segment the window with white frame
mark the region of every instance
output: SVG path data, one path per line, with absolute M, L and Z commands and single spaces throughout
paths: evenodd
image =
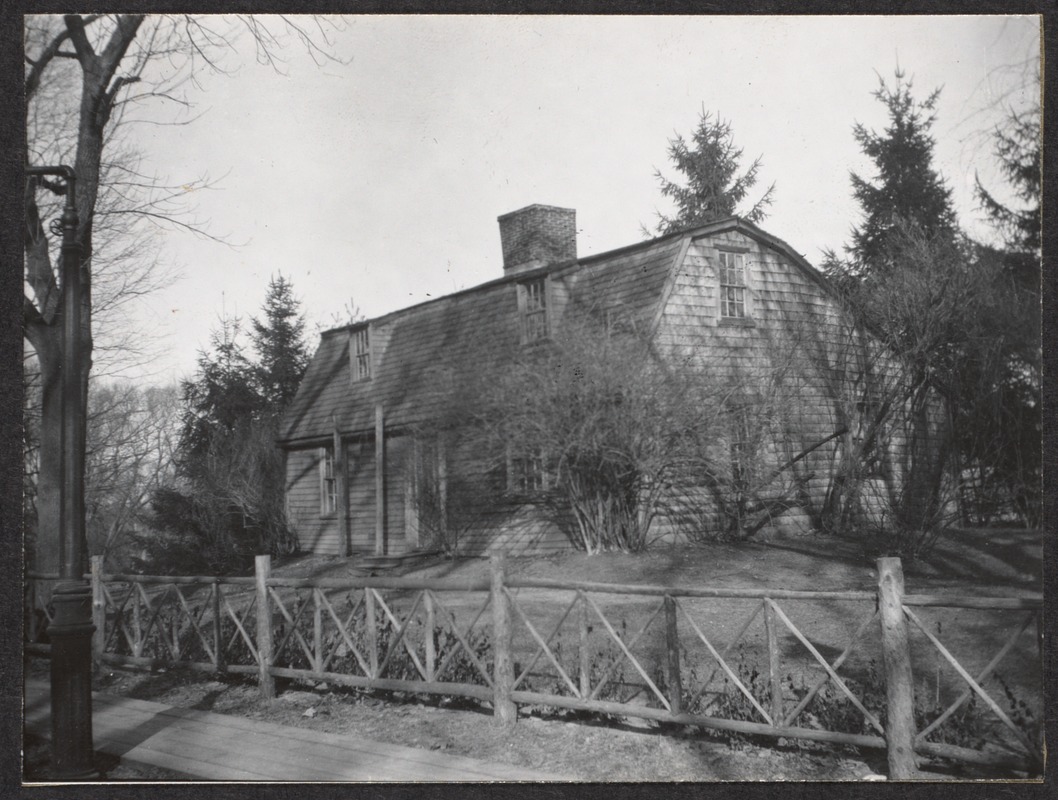
M 371 375 L 370 337 L 369 328 L 366 326 L 353 332 L 353 337 L 355 372 L 355 380 L 365 380 L 370 379 Z
M 519 305 L 521 316 L 521 336 L 523 344 L 546 339 L 549 335 L 549 327 L 546 276 L 519 284 Z
M 320 502 L 320 510 L 321 516 L 329 516 L 335 514 L 337 510 L 337 484 L 335 472 L 335 462 L 333 449 L 329 447 L 320 447 L 319 452 Z
M 745 254 L 720 250 L 719 255 L 720 283 L 720 315 L 722 319 L 741 319 L 746 317 L 746 285 Z

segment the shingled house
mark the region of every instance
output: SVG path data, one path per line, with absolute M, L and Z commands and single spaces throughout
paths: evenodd
M 279 444 L 287 453 L 287 507 L 304 549 L 319 554 L 399 554 L 430 546 L 420 500 L 426 475 L 441 515 L 445 515 L 446 497 L 480 456 L 461 447 L 458 431 L 440 431 L 437 424 L 457 387 L 471 382 L 488 354 L 538 343 L 562 329 L 564 315 L 587 305 L 618 313 L 624 322 L 647 334 L 662 353 L 689 353 L 699 361 L 719 358 L 745 344 L 787 337 L 791 318 L 813 326 L 841 314 L 839 304 L 821 274 L 786 243 L 740 218 L 730 218 L 589 257 L 577 258 L 574 210 L 534 204 L 498 218 L 504 262 L 502 276 L 488 283 L 359 323 L 325 331 L 297 395 L 281 424 Z M 572 543 L 559 524 L 534 515 L 531 503 L 518 502 L 518 511 L 485 518 L 463 531 L 458 548 L 475 553 L 496 547 L 541 552 L 568 549 Z M 819 442 L 839 430 L 854 438 L 857 424 L 828 393 L 826 380 L 808 381 L 809 391 L 796 406 L 804 441 Z M 836 439 L 804 459 L 806 506 L 826 493 L 840 443 Z M 523 490 L 546 480 L 522 463 L 514 476 L 509 468 L 482 507 L 500 510 L 508 501 L 503 482 L 517 481 Z M 791 508 L 785 519 L 800 525 L 812 524 L 807 508 Z

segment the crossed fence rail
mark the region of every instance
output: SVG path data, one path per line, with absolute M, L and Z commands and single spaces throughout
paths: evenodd
M 540 706 L 754 735 L 887 750 L 893 776 L 913 771 L 914 754 L 1037 772 L 1043 767 L 1042 742 L 987 689 L 1001 663 L 1019 655 L 1017 669 L 1030 693 L 1039 682 L 1040 597 L 986 598 L 903 594 L 903 581 L 887 582 L 899 560 L 882 559 L 878 591 L 816 592 L 623 585 L 513 578 L 506 574 L 504 557 L 493 557 L 489 579 L 472 580 L 387 578 L 323 579 L 272 577 L 269 557 L 258 557 L 254 577 L 104 575 L 96 559 L 92 571 L 95 659 L 102 663 L 256 675 L 264 697 L 274 697 L 276 678 L 322 681 L 359 688 L 472 698 L 491 703 L 498 719 L 515 721 L 518 706 Z M 975 701 L 982 704 L 996 724 L 977 748 L 945 742 L 945 733 Z M 944 642 L 943 625 L 958 624 L 967 610 L 985 615 L 979 645 L 961 661 Z M 40 575 L 27 580 L 27 652 L 44 654 L 48 608 L 40 603 Z M 925 680 L 935 676 L 936 703 L 926 716 L 899 698 L 925 694 Z M 817 619 L 821 608 L 830 617 L 824 637 L 795 620 Z M 996 630 L 1011 631 L 983 665 L 984 639 L 994 644 Z M 880 659 L 884 692 L 866 679 Z

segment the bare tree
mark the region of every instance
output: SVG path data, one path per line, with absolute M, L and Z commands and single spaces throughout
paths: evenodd
M 956 521 L 962 470 L 956 436 L 978 405 L 987 403 L 1002 381 L 1016 292 L 1012 281 L 965 241 L 927 237 L 916 227 L 899 225 L 891 246 L 892 265 L 884 281 L 844 283 L 843 290 L 849 314 L 834 342 L 818 344 L 810 351 L 821 375 L 826 375 L 840 415 L 849 420 L 852 434 L 842 450 L 842 460 L 835 471 L 823 514 L 825 527 L 835 530 L 859 530 L 879 550 L 913 558 L 928 549 L 945 527 Z
M 512 352 L 479 372 L 479 382 L 468 393 L 457 404 L 468 411 L 475 452 L 492 454 L 488 471 L 501 475 L 507 503 L 527 502 L 552 511 L 552 518 L 568 532 L 577 547 L 589 553 L 643 550 L 660 537 L 682 534 L 694 539 L 746 539 L 801 501 L 810 475 L 797 469 L 808 455 L 834 437 L 811 442 L 787 412 L 793 407 L 795 353 L 778 345 L 742 360 L 717 354 L 716 346 L 688 350 L 715 354 L 699 360 L 677 352 L 662 352 L 652 335 L 623 320 L 618 312 L 575 306 L 568 308 L 548 345 Z
M 129 564 L 128 548 L 143 525 L 153 491 L 172 477 L 173 454 L 179 430 L 179 394 L 176 386 L 141 389 L 128 383 L 92 384 L 89 395 L 89 416 L 87 428 L 86 477 L 86 526 L 89 550 L 93 555 L 101 555 L 115 567 Z
M 187 90 L 194 88 L 201 70 L 223 71 L 241 32 L 253 38 L 258 61 L 280 67 L 279 50 L 290 37 L 300 41 L 317 60 L 329 59 L 331 22 L 314 18 L 307 24 L 298 19 L 124 15 L 74 15 L 27 18 L 25 91 L 31 159 L 47 163 L 71 162 L 78 178 L 75 201 L 80 220 L 77 237 L 81 250 L 84 283 L 81 381 L 83 402 L 87 404 L 88 380 L 93 362 L 94 292 L 108 282 L 96 272 L 124 230 L 119 220 L 128 218 L 202 231 L 195 222 L 181 219 L 172 212 L 179 196 L 165 190 L 165 183 L 141 171 L 132 161 L 111 158 L 121 149 L 120 129 L 130 124 L 147 121 L 158 102 L 189 104 Z M 41 413 L 37 509 L 40 516 L 34 563 L 39 570 L 55 571 L 58 548 L 43 538 L 58 535 L 60 397 L 59 393 L 60 331 L 57 314 L 63 291 L 53 264 L 47 219 L 50 208 L 39 192 L 62 190 L 46 180 L 28 180 L 25 195 L 26 223 L 24 249 L 26 292 L 23 309 L 25 337 L 36 354 L 41 374 Z M 146 289 L 157 274 L 122 270 L 122 265 L 141 260 L 136 245 L 124 240 L 126 258 L 112 261 L 110 305 Z M 115 240 L 107 240 L 107 231 L 114 231 Z

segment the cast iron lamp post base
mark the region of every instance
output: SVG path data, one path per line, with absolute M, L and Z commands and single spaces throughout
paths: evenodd
M 94 765 L 91 706 L 91 682 L 92 676 L 91 639 L 94 627 L 91 621 L 91 588 L 84 580 L 60 582 L 53 592 L 54 617 L 48 629 L 51 646 L 51 691 L 52 759 L 49 778 L 59 781 L 82 781 L 98 779 L 100 775 Z

